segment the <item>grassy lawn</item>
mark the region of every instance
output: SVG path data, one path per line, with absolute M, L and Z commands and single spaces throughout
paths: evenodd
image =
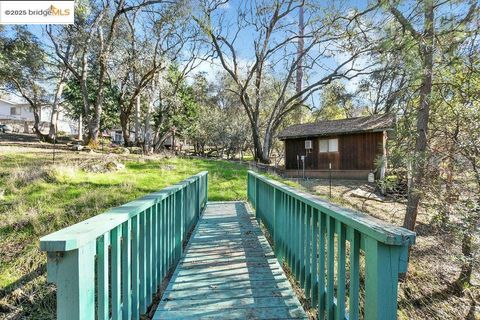
M 0 318 L 14 318 L 45 319 L 54 318 L 55 298 L 53 287 L 45 284 L 46 255 L 39 251 L 39 237 L 78 222 L 116 206 L 180 181 L 203 170 L 209 171 L 209 201 L 246 199 L 246 179 L 247 169 L 244 165 L 223 161 L 173 158 L 145 157 L 136 155 L 116 156 L 96 154 L 80 154 L 65 152 L 57 155 L 56 164 L 52 166 L 52 157 L 49 152 L 37 150 L 22 153 L 17 150 L 1 150 L 0 164 Z M 125 164 L 125 169 L 111 172 L 95 173 L 85 169 L 108 161 Z

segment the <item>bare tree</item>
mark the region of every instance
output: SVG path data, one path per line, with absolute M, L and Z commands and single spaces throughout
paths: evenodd
M 69 70 L 80 85 L 83 103 L 83 114 L 88 124 L 88 142 L 97 144 L 105 92 L 105 85 L 108 74 L 108 68 L 119 28 L 120 23 L 126 13 L 157 4 L 170 1 L 164 0 L 145 0 L 129 3 L 125 0 L 120 0 L 115 2 L 106 1 L 91 7 L 92 14 L 88 16 L 77 15 L 75 25 L 59 28 L 55 31 L 50 28 L 46 29 L 54 46 L 56 54 Z M 99 71 L 95 73 L 96 82 L 96 88 L 89 88 L 88 79 L 92 56 L 95 60 Z M 62 44 L 65 38 L 73 38 L 73 50 Z M 92 104 L 89 98 L 92 93 L 95 98 Z M 68 49 L 73 51 L 71 55 L 66 54 Z
M 135 140 L 138 145 L 141 141 L 140 129 L 141 125 L 141 116 L 140 97 L 147 87 L 151 85 L 156 75 L 170 65 L 175 64 L 181 65 L 184 76 L 199 63 L 194 61 L 200 56 L 201 46 L 198 40 L 198 31 L 190 21 L 188 13 L 183 3 L 179 2 L 157 11 L 151 10 L 143 13 L 137 10 L 124 14 L 128 27 L 124 34 L 127 40 L 124 46 L 119 45 L 113 58 L 114 62 L 111 73 L 112 85 L 117 86 L 120 93 L 118 99 L 120 110 L 120 121 L 126 146 L 131 144 L 129 126 L 132 114 L 135 111 Z
M 213 1 L 203 2 L 201 13 L 194 18 L 208 36 L 221 65 L 236 83 L 235 91 L 248 117 L 251 126 L 255 160 L 269 164 L 272 144 L 277 131 L 282 122 L 287 115 L 302 105 L 325 85 L 336 79 L 350 79 L 367 72 L 370 66 L 357 64 L 357 59 L 370 49 L 366 45 L 359 46 L 366 31 L 359 27 L 362 14 L 375 9 L 371 7 L 364 12 L 351 11 L 347 13 L 341 10 L 328 9 L 327 6 L 315 7 L 316 3 L 308 3 L 292 0 L 278 0 L 274 1 L 243 1 L 238 8 L 238 18 L 235 25 L 225 23 L 222 14 L 225 1 Z M 297 33 L 291 18 L 303 5 L 311 10 L 305 10 L 304 33 Z M 302 89 L 295 91 L 295 77 L 299 67 L 308 75 Z M 275 96 L 271 102 L 266 101 L 265 93 L 270 89 L 267 85 L 273 77 Z M 319 16 L 314 13 L 326 10 L 331 10 L 328 15 Z M 300 41 L 305 45 L 299 53 L 296 45 Z M 332 59 L 333 56 L 344 57 L 339 59 Z M 253 43 L 246 44 L 251 38 Z

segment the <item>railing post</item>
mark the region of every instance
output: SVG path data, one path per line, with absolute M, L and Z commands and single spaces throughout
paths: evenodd
M 206 173 L 205 176 L 205 200 L 204 198 L 205 203 L 205 207 L 208 202 L 208 173 Z
M 258 221 L 260 221 L 259 208 L 259 190 L 258 185 L 259 185 L 257 176 L 256 178 L 255 176 L 255 205 L 254 203 L 255 210 L 255 214 Z
M 397 300 L 400 246 L 389 246 L 379 242 L 370 237 L 366 237 L 365 242 L 365 271 L 366 275 L 365 286 L 365 319 L 396 319 L 397 309 Z
M 196 187 L 196 196 L 197 212 L 197 220 L 199 219 L 200 215 L 201 206 L 200 189 L 200 178 L 198 177 L 197 176 L 195 181 Z
M 283 229 L 281 227 L 283 223 L 283 215 L 281 213 L 283 209 L 281 205 L 279 200 L 281 199 L 279 190 L 278 192 L 276 188 L 272 191 L 274 192 L 273 207 L 273 228 L 274 248 L 276 257 L 280 264 L 284 263 L 283 262 L 283 257 L 281 247 L 282 246 L 280 238 Z
M 95 319 L 95 263 L 96 243 L 92 241 L 77 249 L 60 253 L 52 252 L 48 252 L 48 257 L 47 272 L 49 281 L 56 283 L 57 287 L 57 319 L 61 320 L 65 319 L 80 320 Z

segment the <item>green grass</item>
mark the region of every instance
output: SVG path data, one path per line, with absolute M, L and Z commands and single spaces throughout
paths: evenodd
M 8 153 L 0 158 L 0 314 L 4 313 L 22 318 L 37 319 L 48 319 L 54 317 L 55 301 L 54 288 L 45 281 L 45 271 L 46 256 L 38 249 L 38 239 L 42 236 L 100 213 L 109 208 L 117 206 L 180 181 L 203 170 L 209 171 L 209 201 L 246 200 L 246 180 L 247 168 L 240 164 L 223 161 L 173 158 L 167 159 L 144 158 L 139 156 L 123 156 L 122 161 L 127 168 L 115 172 L 101 173 L 86 172 L 80 168 L 84 163 L 98 161 L 92 156 L 80 156 L 72 154 L 59 154 L 56 167 L 51 164 L 50 155 L 45 153 Z

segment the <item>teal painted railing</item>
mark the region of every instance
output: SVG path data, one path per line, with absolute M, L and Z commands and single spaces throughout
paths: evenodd
M 320 319 L 396 319 L 397 303 L 398 273 L 407 272 L 408 248 L 415 242 L 415 233 L 408 230 L 390 225 L 367 215 L 342 208 L 250 171 L 248 175 L 248 199 L 254 208 L 257 219 L 264 224 L 272 239 L 276 256 L 280 263 L 286 263 L 310 300 L 311 306 L 317 309 Z M 360 281 L 364 281 L 364 289 L 361 289 Z
M 41 249 L 47 252 L 48 261 L 47 266 L 48 281 L 57 283 L 57 319 L 138 319 L 147 309 L 169 269 L 176 265 L 182 254 L 183 243 L 187 234 L 195 225 L 207 201 L 208 177 L 207 172 L 202 172 L 181 182 L 106 212 L 74 225 L 41 238 Z

